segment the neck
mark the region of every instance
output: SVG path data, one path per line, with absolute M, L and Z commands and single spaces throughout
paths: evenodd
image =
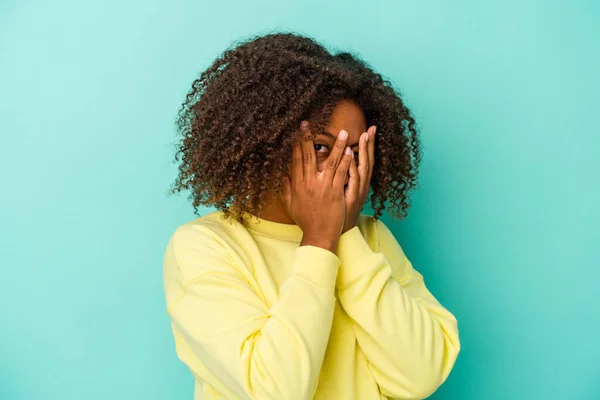
M 260 218 L 274 222 L 295 225 L 295 221 L 291 218 L 285 209 L 284 205 L 280 198 L 273 199 L 272 194 L 269 194 L 265 200 L 266 205 L 264 209 L 257 215 Z

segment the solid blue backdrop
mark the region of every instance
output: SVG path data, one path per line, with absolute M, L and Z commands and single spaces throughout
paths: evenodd
M 600 105 L 600 4 L 592 1 L 423 2 L 273 1 L 172 2 L 162 1 L 99 2 L 6 0 L 0 3 L 0 169 L 2 176 L 0 252 L 0 399 L 62 400 L 67 399 L 192 399 L 192 377 L 176 358 L 162 289 L 162 256 L 169 236 L 178 225 L 195 217 L 186 197 L 166 196 L 174 177 L 174 117 L 193 79 L 236 39 L 275 30 L 289 30 L 311 35 L 329 47 L 356 51 L 400 89 L 419 122 L 425 150 L 420 182 L 408 219 L 394 222 L 384 217 L 416 268 L 423 273 L 430 290 L 458 317 L 463 349 L 448 382 L 431 398 L 440 399 L 600 399 L 599 366 L 600 303 L 597 289 L 600 278 L 598 257 L 600 216 L 598 109 Z

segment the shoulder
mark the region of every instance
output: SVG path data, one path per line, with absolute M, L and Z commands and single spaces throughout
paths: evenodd
M 164 252 L 163 265 L 163 279 L 167 305 L 169 309 L 179 300 L 186 289 L 187 285 L 206 275 L 237 273 L 231 261 L 231 252 L 227 245 L 226 221 L 221 221 L 217 212 L 213 212 L 179 225 L 171 234 Z
M 208 244 L 206 242 L 212 242 L 223 245 L 227 242 L 227 238 L 231 235 L 231 229 L 237 229 L 233 226 L 233 222 L 222 218 L 223 213 L 220 211 L 214 211 L 197 218 L 184 223 L 177 227 L 171 235 L 169 242 L 175 243 L 179 246 Z
M 180 263 L 186 264 L 187 263 L 198 262 L 198 260 L 228 262 L 232 253 L 232 249 L 231 245 L 233 236 L 232 232 L 239 229 L 229 220 L 221 219 L 222 212 L 216 211 L 184 223 L 177 227 L 171 234 L 167 244 L 166 253 L 171 255 L 173 259 Z
M 372 242 L 378 247 L 381 239 L 386 239 L 387 236 L 393 235 L 389 229 L 381 219 L 373 220 L 373 216 L 371 215 L 361 213 L 358 220 L 357 225 L 363 235 L 367 241 Z

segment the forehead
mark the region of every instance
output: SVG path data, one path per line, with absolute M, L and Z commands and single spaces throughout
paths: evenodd
M 332 111 L 331 117 L 327 126 L 326 130 L 336 136 L 342 128 L 347 131 L 349 135 L 348 143 L 352 143 L 356 142 L 362 133 L 366 131 L 366 118 L 361 108 L 354 102 L 350 100 L 341 100 L 336 105 Z

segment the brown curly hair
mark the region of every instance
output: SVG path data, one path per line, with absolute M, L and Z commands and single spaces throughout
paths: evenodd
M 174 193 L 191 189 L 190 197 L 197 216 L 199 205 L 214 206 L 223 211 L 226 217 L 233 218 L 244 224 L 243 211 L 256 215 L 263 209 L 265 196 L 271 191 L 276 197 L 283 190 L 283 181 L 294 143 L 303 137 L 299 129 L 300 120 L 308 120 L 313 138 L 325 129 L 334 107 L 341 99 L 351 99 L 364 111 L 367 126 L 377 125 L 375 148 L 376 155 L 369 196 L 374 213 L 373 221 L 380 216 L 387 200 L 391 202 L 388 212 L 396 211 L 396 217 L 404 218 L 410 205 L 408 192 L 416 186 L 418 169 L 421 158 L 421 146 L 414 118 L 391 83 L 376 72 L 357 55 L 346 52 L 331 53 L 314 39 L 295 33 L 278 32 L 255 36 L 234 43 L 217 58 L 193 83 L 179 111 L 176 124 L 180 138 L 174 160 L 180 163 L 178 176 L 170 191 Z

